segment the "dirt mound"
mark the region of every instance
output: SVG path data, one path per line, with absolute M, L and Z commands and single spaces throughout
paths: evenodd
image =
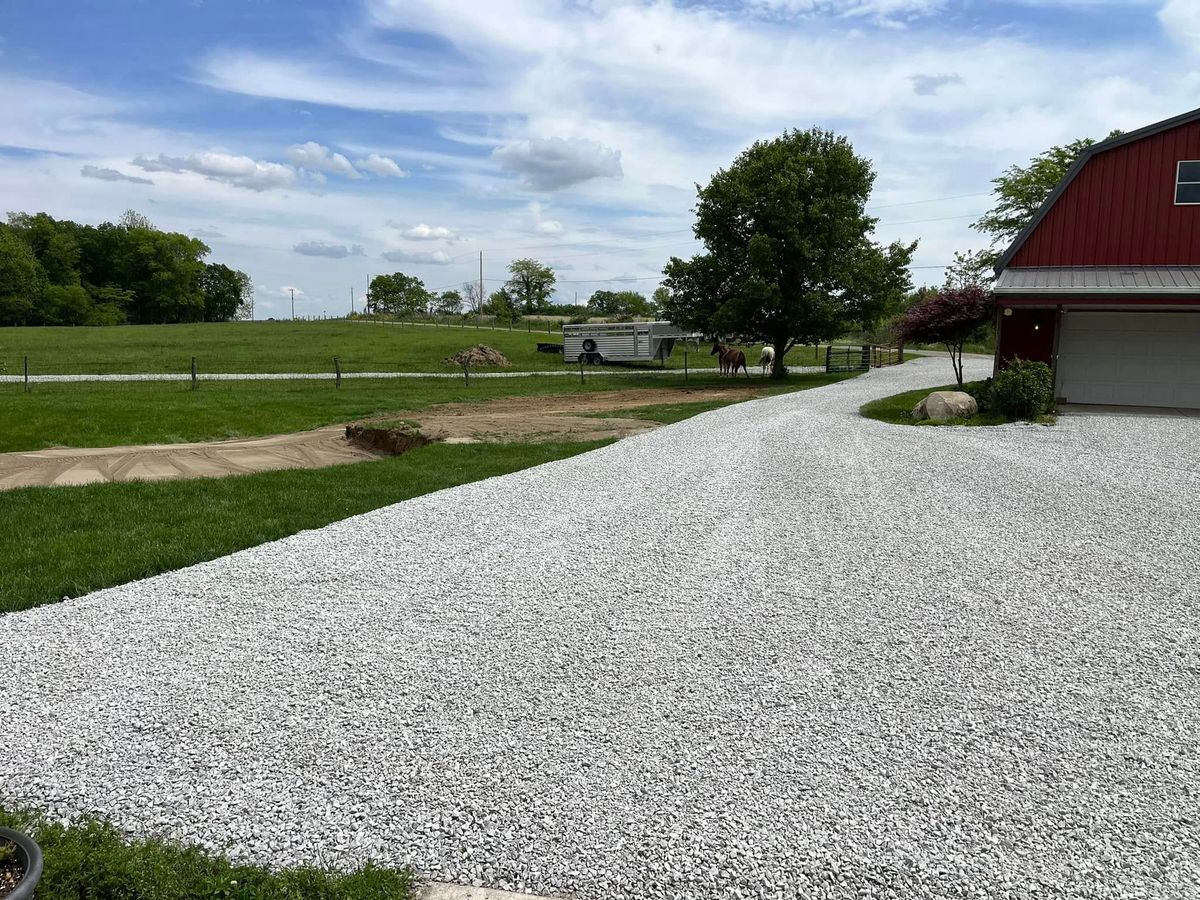
M 352 444 L 365 450 L 393 455 L 399 455 L 430 443 L 430 439 L 413 427 L 376 427 L 353 424 L 346 427 L 345 432 L 346 439 Z
M 510 365 L 510 361 L 500 352 L 486 345 L 479 344 L 460 351 L 452 356 L 445 358 L 443 362 L 472 368 L 487 367 L 505 367 Z

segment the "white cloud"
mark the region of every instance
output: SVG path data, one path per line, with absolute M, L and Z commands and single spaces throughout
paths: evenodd
M 363 246 L 357 245 L 348 246 L 342 244 L 328 243 L 317 241 L 310 241 L 296 244 L 292 248 L 294 252 L 302 255 L 323 257 L 339 259 L 351 256 L 360 256 L 364 254 Z
M 535 201 L 528 203 L 528 211 L 532 221 L 531 232 L 547 236 L 558 236 L 564 233 L 565 229 L 561 222 L 547 217 L 542 203 Z
M 440 250 L 428 252 L 413 252 L 401 250 L 383 252 L 382 257 L 386 260 L 393 262 L 426 265 L 434 265 L 441 266 L 450 264 L 454 261 L 448 254 Z
M 297 182 L 297 173 L 291 167 L 278 163 L 257 161 L 245 156 L 237 156 L 219 152 L 205 152 L 180 158 L 159 153 L 156 157 L 137 156 L 131 163 L 148 172 L 195 173 L 212 180 L 256 191 L 290 187 Z
M 594 140 L 552 138 L 534 138 L 497 148 L 493 153 L 503 169 L 521 175 L 526 186 L 539 191 L 555 191 L 596 178 L 622 178 L 621 151 L 609 148 Z
M 400 234 L 407 239 L 416 240 L 452 240 L 456 237 L 455 232 L 445 226 L 432 226 L 424 224 L 419 224 L 400 229 Z
M 1184 48 L 1200 54 L 1200 4 L 1193 0 L 1170 0 L 1162 8 L 1158 15 L 1165 32 Z
M 325 172 L 353 179 L 362 178 L 360 174 L 345 156 L 313 141 L 309 141 L 302 144 L 292 145 L 286 149 L 285 156 L 296 165 L 315 172 Z
M 116 181 L 147 185 L 151 185 L 155 183 L 150 179 L 127 175 L 115 169 L 88 165 L 83 165 L 79 174 L 84 177 L 107 181 Z
M 277 291 L 280 296 L 287 297 L 291 297 L 293 292 L 296 297 L 301 297 L 305 296 L 305 292 L 298 287 L 290 286 L 284 286 L 278 287 Z
M 392 159 L 373 152 L 367 157 L 356 160 L 356 164 L 363 170 L 379 177 L 388 177 L 403 178 L 408 176 L 408 172 L 404 170 Z

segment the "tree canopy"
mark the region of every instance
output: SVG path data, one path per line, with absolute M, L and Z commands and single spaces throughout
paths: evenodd
M 542 312 L 551 305 L 551 298 L 556 280 L 555 274 L 551 268 L 532 259 L 527 258 L 514 260 L 508 267 L 510 278 L 504 285 L 504 289 L 518 312 L 528 314 Z
M 793 345 L 835 338 L 854 328 L 867 328 L 899 305 L 911 286 L 907 268 L 917 243 L 881 246 L 871 239 L 876 220 L 865 213 L 875 176 L 869 161 L 856 155 L 848 139 L 816 128 L 806 131 L 790 131 L 775 140 L 757 142 L 739 156 L 729 168 L 718 171 L 706 187 L 699 188 L 695 234 L 706 250 L 688 261 L 673 257 L 666 267 L 664 313 L 677 324 L 716 335 L 738 334 L 743 339 L 768 343 L 775 347 L 775 377 L 785 375 L 784 356 Z
M 378 275 L 371 280 L 369 288 L 372 311 L 401 315 L 411 315 L 425 311 L 432 297 L 419 277 L 398 273 Z
M 182 234 L 158 230 L 142 215 L 129 210 L 118 224 L 106 222 L 96 227 L 54 218 L 44 213 L 10 213 L 7 224 L 0 224 L 0 325 L 103 325 L 130 322 L 143 324 L 229 320 L 245 313 L 252 299 L 252 288 L 248 275 L 223 265 L 204 262 L 210 250 L 203 242 Z
M 992 181 L 995 204 L 991 210 L 971 226 L 991 239 L 992 265 L 1004 246 L 1012 242 L 1028 223 L 1080 155 L 1097 142 L 1093 138 L 1082 138 L 1063 145 L 1056 145 L 1034 157 L 1024 166 L 1014 164 Z M 1116 130 L 1108 134 L 1108 139 L 1120 136 L 1123 132 Z
M 634 291 L 615 291 L 601 290 L 593 293 L 587 302 L 587 310 L 590 315 L 622 318 L 649 317 L 655 313 L 655 305 L 642 294 Z

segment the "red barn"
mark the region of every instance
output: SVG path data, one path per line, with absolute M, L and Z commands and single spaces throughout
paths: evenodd
M 1200 109 L 1093 146 L 1083 153 L 997 263 L 996 295 L 1000 310 L 996 367 L 1015 357 L 1044 361 L 1054 367 L 1056 394 L 1060 402 L 1200 408 Z

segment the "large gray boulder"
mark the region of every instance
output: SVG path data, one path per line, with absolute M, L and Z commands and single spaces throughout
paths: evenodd
M 934 391 L 923 399 L 912 411 L 912 418 L 916 421 L 932 420 L 939 421 L 974 416 L 978 411 L 977 401 L 970 395 L 959 391 Z

